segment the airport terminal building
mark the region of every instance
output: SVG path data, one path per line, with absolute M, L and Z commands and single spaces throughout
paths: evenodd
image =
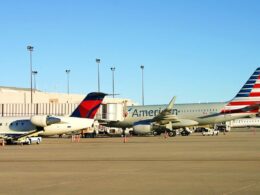
M 87 95 L 77 94 L 55 93 L 43 92 L 39 90 L 33 90 L 32 95 L 32 105 L 31 102 L 31 89 L 27 88 L 5 87 L 0 87 L 0 116 L 20 116 L 43 115 L 59 115 L 63 116 L 66 115 L 70 115 L 73 111 L 83 99 Z M 123 98 L 113 98 L 106 96 L 103 102 L 101 107 L 98 112 L 96 117 L 99 119 L 118 120 L 123 120 L 125 110 L 126 106 L 135 105 L 136 103 L 129 99 Z

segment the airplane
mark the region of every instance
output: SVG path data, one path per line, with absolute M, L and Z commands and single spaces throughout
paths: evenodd
M 172 108 L 170 114 L 168 110 L 173 104 L 173 99 L 168 106 L 164 105 L 131 106 L 127 108 L 127 112 L 123 121 L 108 121 L 104 126 L 115 127 L 119 127 L 123 129 L 132 127 L 134 133 L 139 134 L 149 134 L 147 133 L 159 134 L 164 131 L 168 132 L 170 136 L 176 136 L 176 129 L 186 129 L 189 127 L 209 125 L 219 123 L 249 116 L 254 116 L 259 112 L 260 98 L 260 66 L 254 72 L 235 97 L 231 101 L 227 102 L 205 103 L 175 104 L 173 110 Z
M 230 121 L 227 121 L 226 124 L 226 128 L 227 130 L 231 130 L 231 128 L 244 128 L 257 127 L 255 128 L 260 127 L 260 118 L 258 117 L 254 117 L 256 118 L 248 118 L 238 119 Z
M 28 137 L 35 136 L 45 136 L 58 135 L 67 133 L 77 131 L 88 128 L 92 126 L 94 122 L 94 118 L 98 109 L 102 103 L 103 99 L 107 94 L 99 92 L 93 92 L 88 94 L 73 112 L 70 116 L 62 116 L 40 115 L 36 115 L 29 117 L 0 117 L 0 137 L 11 143 L 18 140 L 22 140 Z

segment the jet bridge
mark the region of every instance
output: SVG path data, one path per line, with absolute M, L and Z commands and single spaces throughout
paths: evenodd
M 120 121 L 124 120 L 125 116 L 126 116 L 127 108 L 127 101 L 119 101 L 121 102 L 103 103 L 102 103 L 101 107 L 99 110 L 99 112 L 96 118 L 99 120 L 110 121 Z
M 124 99 L 118 99 L 114 98 L 116 99 L 110 99 L 107 101 L 103 101 L 103 102 L 99 110 L 97 116 L 96 114 L 96 119 L 105 122 L 103 123 L 114 121 L 123 121 L 124 119 L 127 115 L 127 105 L 133 105 L 128 102 L 132 102 Z M 113 128 L 102 126 L 102 123 L 99 127 L 99 132 L 100 134 L 119 135 L 122 130 L 121 128 Z

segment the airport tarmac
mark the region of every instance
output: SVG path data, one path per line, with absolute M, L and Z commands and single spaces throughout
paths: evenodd
M 203 136 L 196 134 L 189 136 L 180 136 L 166 139 L 162 136 L 152 137 L 129 137 L 127 143 L 123 143 L 123 139 L 119 137 L 109 138 L 80 139 L 80 143 L 73 143 L 67 138 L 44 138 L 40 145 L 8 146 L 0 147 L 0 194 L 104 194 L 108 195 L 123 194 L 194 194 L 260 194 L 260 132 L 230 132 L 223 136 L 223 132 L 218 136 Z

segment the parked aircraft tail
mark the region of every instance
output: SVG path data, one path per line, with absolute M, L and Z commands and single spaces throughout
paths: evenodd
M 89 93 L 79 105 L 73 112 L 71 115 L 71 117 L 88 118 L 93 119 L 95 116 L 97 111 L 101 104 L 103 100 L 103 99 L 107 94 L 99 92 L 91 92 L 93 93 Z
M 251 108 L 250 112 L 258 112 L 259 107 L 260 103 L 260 67 L 258 67 L 252 75 L 247 81 L 244 85 L 240 90 L 236 96 L 226 105 L 223 111 L 240 110 L 246 108 Z

